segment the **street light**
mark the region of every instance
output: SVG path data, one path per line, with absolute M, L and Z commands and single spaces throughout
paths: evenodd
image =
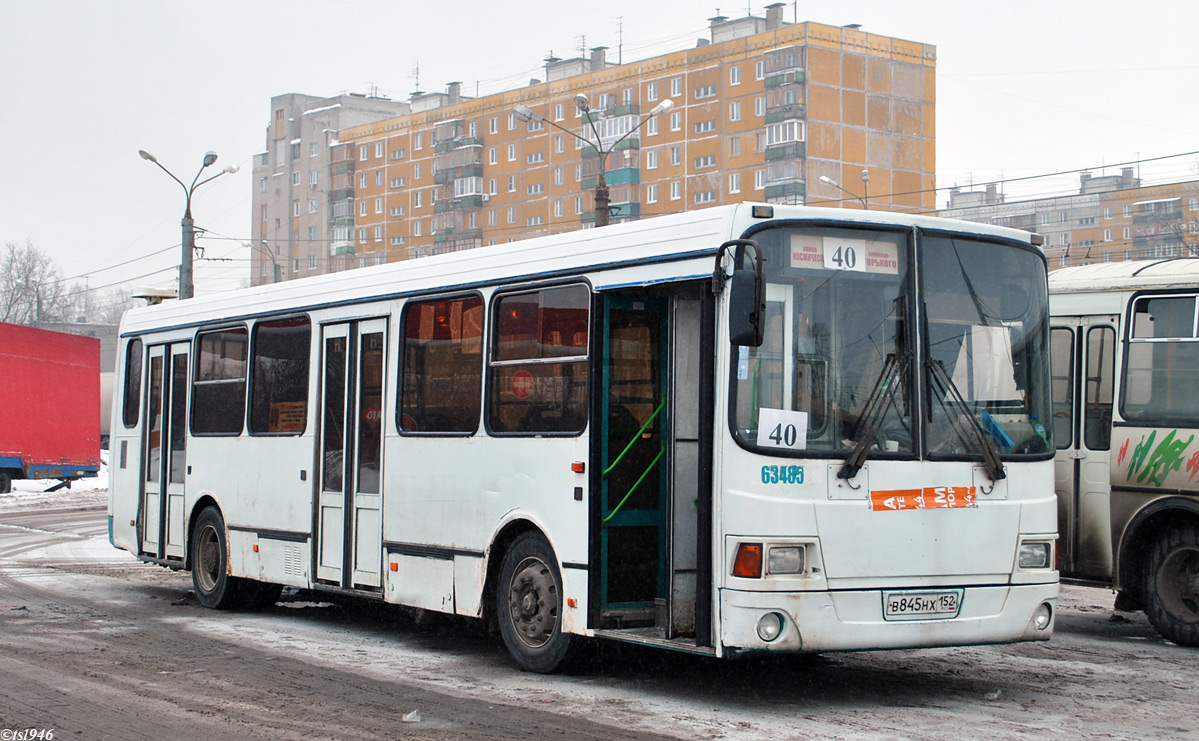
M 839 189 L 850 196 L 856 199 L 863 204 L 863 208 L 867 207 L 866 201 L 861 197 L 848 190 L 843 187 L 836 181 L 826 176 L 820 176 L 819 180 L 823 182 Z M 864 170 L 865 175 L 865 179 L 868 179 L 868 172 Z
M 182 187 L 186 198 L 186 207 L 182 222 L 182 256 L 179 279 L 178 299 L 188 299 L 194 296 L 193 275 L 193 255 L 195 248 L 194 222 L 190 210 L 192 195 L 198 187 L 225 174 L 235 173 L 239 169 L 237 165 L 227 166 L 220 172 L 202 181 L 198 180 L 203 171 L 217 161 L 217 154 L 211 150 L 205 154 L 200 168 L 190 186 L 185 185 L 150 153 L 139 149 L 138 153 L 144 159 L 154 163 Z
M 606 164 L 609 153 L 622 141 L 630 136 L 653 117 L 670 110 L 673 106 L 673 100 L 665 99 L 657 105 L 632 128 L 605 149 L 594 120 L 590 115 L 591 109 L 587 96 L 578 93 L 574 99 L 577 109 L 586 116 L 592 132 L 595 138 L 595 142 L 539 115 L 524 105 L 517 105 L 513 110 L 522 120 L 546 123 L 574 137 L 586 145 L 594 146 L 600 156 L 600 165 L 594 199 L 595 227 L 607 226 L 609 222 L 609 191 L 606 181 Z
M 865 208 L 868 208 L 868 201 L 869 195 L 868 184 L 870 177 L 870 173 L 868 169 L 864 168 L 861 172 L 861 177 L 864 188 L 864 193 L 863 204 Z

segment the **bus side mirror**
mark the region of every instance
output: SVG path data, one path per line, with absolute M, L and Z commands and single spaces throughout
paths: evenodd
M 723 277 L 722 262 L 726 249 L 733 248 L 732 273 L 728 278 L 729 330 L 731 343 L 740 346 L 760 347 L 763 343 L 765 324 L 765 284 L 762 274 L 762 265 L 764 258 L 758 245 L 750 240 L 734 240 L 723 244 L 717 259 L 717 273 Z

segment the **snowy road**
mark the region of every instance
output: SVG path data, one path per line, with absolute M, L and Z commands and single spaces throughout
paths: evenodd
M 103 491 L 0 498 L 0 729 L 55 728 L 55 738 L 206 738 L 624 739 L 661 737 L 713 739 L 1027 738 L 1031 737 L 1182 738 L 1199 736 L 1198 652 L 1163 642 L 1140 614 L 1112 614 L 1109 591 L 1065 586 L 1053 641 L 1044 644 L 827 655 L 810 659 L 719 661 L 606 645 L 586 670 L 571 676 L 537 676 L 516 671 L 500 644 L 469 623 L 437 618 L 418 624 L 393 607 L 357 601 L 336 604 L 289 591 L 280 604 L 261 614 L 204 611 L 191 599 L 189 576 L 138 563 L 107 545 Z

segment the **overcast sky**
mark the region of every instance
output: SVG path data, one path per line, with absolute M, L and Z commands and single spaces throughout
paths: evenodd
M 190 182 L 208 149 L 219 153 L 217 168 L 236 163 L 242 170 L 202 187 L 192 203 L 206 258 L 195 266 L 197 295 L 248 283 L 253 155 L 263 150 L 271 96 L 291 92 L 325 96 L 354 91 L 406 99 L 418 82 L 423 91 L 443 91 L 448 81 L 462 81 L 465 95 L 497 93 L 542 76 L 544 56 L 574 57 L 581 46 L 609 46 L 609 58 L 630 61 L 695 46 L 713 15 L 764 15 L 764 4 L 716 5 L 690 0 L 611 0 L 581 3 L 558 0 L 423 2 L 404 0 L 206 0 L 189 3 L 154 0 L 0 0 L 0 243 L 31 241 L 57 261 L 65 277 L 86 279 L 90 287 L 175 285 L 184 190 L 136 153 L 146 148 L 181 179 Z M 1191 0 L 1092 1 L 1012 0 L 1001 3 L 811 0 L 786 7 L 785 19 L 840 25 L 857 23 L 869 32 L 936 45 L 938 187 L 1011 179 L 1161 157 L 1140 167 L 1146 183 L 1199 178 L 1199 156 L 1174 156 L 1199 150 L 1196 43 L 1199 5 Z M 1078 175 L 1007 183 L 1008 198 L 1064 194 L 1077 188 Z

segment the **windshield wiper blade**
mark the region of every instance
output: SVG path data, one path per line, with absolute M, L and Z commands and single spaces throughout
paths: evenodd
M 988 435 L 976 417 L 970 411 L 969 406 L 945 369 L 942 361 L 927 359 L 926 364 L 930 372 L 930 378 L 940 386 L 942 393 L 938 398 L 954 431 L 969 449 L 972 439 L 982 454 L 987 472 L 993 482 L 1004 479 L 1006 475 L 1002 461 L 993 446 L 987 441 Z M 951 414 L 951 404 L 964 414 L 960 415 Z M 968 425 L 963 425 L 963 418 L 970 420 Z
M 906 352 L 900 358 L 894 353 L 888 353 L 878 379 L 869 396 L 852 434 L 856 442 L 854 449 L 837 474 L 840 479 L 853 479 L 865 463 L 869 453 L 869 448 L 893 402 L 895 391 L 905 376 L 910 359 Z

